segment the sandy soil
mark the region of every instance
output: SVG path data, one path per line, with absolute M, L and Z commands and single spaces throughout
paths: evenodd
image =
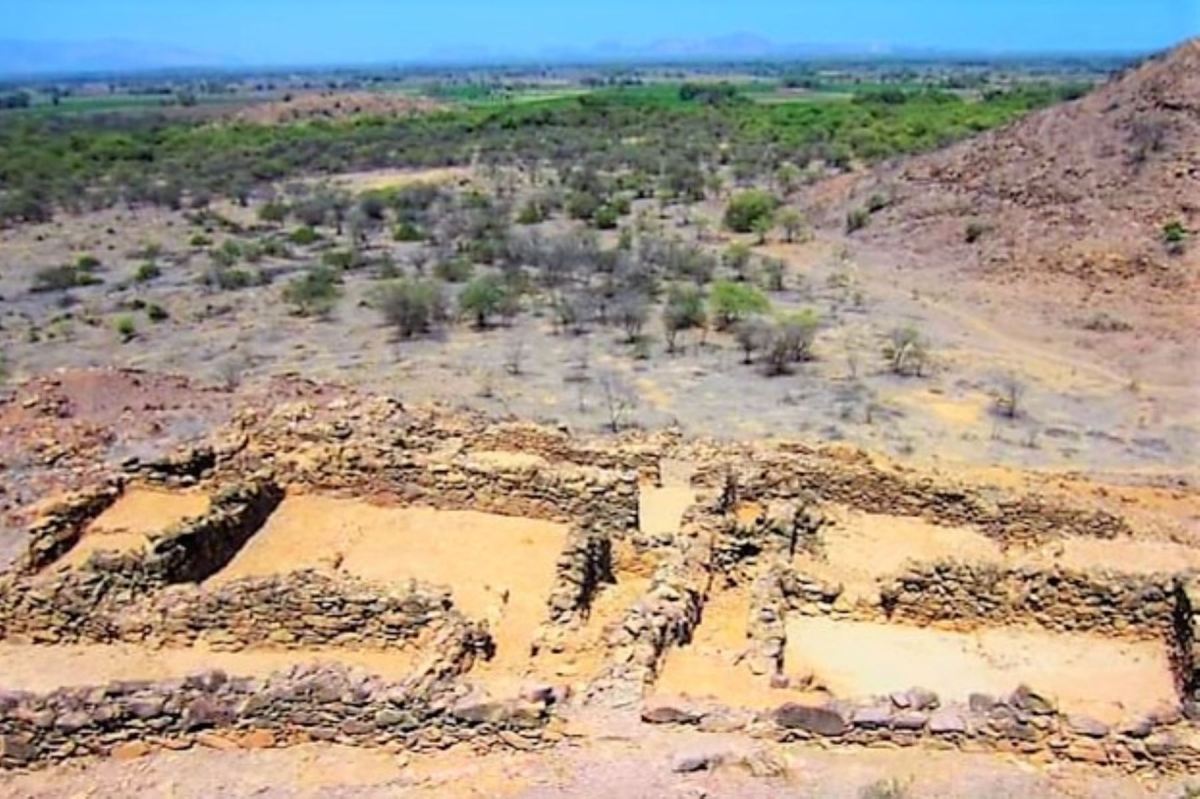
M 753 674 L 744 660 L 749 645 L 746 636 L 749 607 L 748 595 L 743 591 L 729 590 L 711 597 L 705 606 L 702 621 L 689 645 L 669 651 L 654 691 L 663 696 L 677 695 L 700 699 L 711 699 L 735 707 L 767 709 L 789 701 L 820 700 L 821 696 L 801 690 L 771 688 L 769 676 Z
M 211 669 L 220 669 L 230 675 L 262 677 L 298 664 L 334 662 L 362 668 L 366 671 L 397 681 L 408 676 L 417 658 L 417 653 L 397 650 L 377 651 L 347 649 L 314 651 L 292 650 L 258 650 L 235 652 L 215 652 L 202 647 L 157 649 L 126 645 L 80 645 L 42 646 L 0 642 L 0 686 L 7 690 L 48 691 L 67 686 L 91 686 L 117 680 L 159 680 L 176 679 Z
M 391 188 L 396 188 L 419 183 L 440 184 L 470 180 L 473 173 L 469 167 L 445 167 L 425 169 L 384 169 L 342 174 L 336 177 L 334 182 L 352 191 L 364 191 Z
M 797 617 L 788 620 L 785 668 L 789 675 L 809 676 L 839 697 L 858 698 L 919 686 L 936 690 L 944 700 L 966 700 L 973 691 L 1005 696 L 1022 684 L 1056 700 L 1064 711 L 1085 713 L 1110 722 L 1177 702 L 1167 652 L 1159 642 L 1127 642 L 1082 635 L 1065 635 L 1015 628 L 998 628 L 965 633 L 865 622 L 834 621 L 822 618 Z
M 556 561 L 566 541 L 566 526 L 542 521 L 472 512 L 375 506 L 361 501 L 315 496 L 290 496 L 228 566 L 210 580 L 214 585 L 244 576 L 280 573 L 309 567 L 339 570 L 381 584 L 397 584 L 413 579 L 450 587 L 455 605 L 470 617 L 488 621 L 498 649 L 492 661 L 479 666 L 475 677 L 486 683 L 491 675 L 524 674 L 538 627 L 547 619 L 546 603 L 553 583 Z
M 939 526 L 914 517 L 864 513 L 840 507 L 832 507 L 826 512 L 831 522 L 821 530 L 824 546 L 820 557 L 799 553 L 794 562 L 797 569 L 844 585 L 848 598 L 877 596 L 876 579 L 896 574 L 908 563 L 952 559 L 976 563 L 1003 561 L 1003 554 L 995 542 L 971 528 Z
M 1200 571 L 1200 549 L 1170 542 L 1129 539 L 1108 540 L 1088 538 L 1067 538 L 1048 544 L 1016 560 L 1020 562 L 1035 565 L 1057 565 L 1068 569 L 1089 570 L 1098 569 L 1129 573 L 1176 573 L 1190 569 Z

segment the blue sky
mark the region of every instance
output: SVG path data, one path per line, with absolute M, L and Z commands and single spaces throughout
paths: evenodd
M 252 63 L 409 61 L 448 51 L 535 54 L 552 48 L 577 49 L 608 41 L 641 45 L 662 38 L 700 39 L 737 33 L 761 34 L 778 43 L 881 45 L 993 51 L 1143 51 L 1161 48 L 1200 32 L 1200 0 L 618 0 L 192 0 L 0 0 L 0 38 L 60 42 L 115 39 L 175 46 Z

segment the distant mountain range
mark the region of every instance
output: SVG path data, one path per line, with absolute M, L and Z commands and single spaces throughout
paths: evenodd
M 314 61 L 310 66 L 349 66 L 357 64 L 477 65 L 508 63 L 646 63 L 733 60 L 797 60 L 831 58 L 874 57 L 912 58 L 968 56 L 984 54 L 872 44 L 779 43 L 758 34 L 742 32 L 707 38 L 668 38 L 637 45 L 607 40 L 589 47 L 547 48 L 537 51 L 506 50 L 487 46 L 462 46 L 444 47 L 416 56 L 338 62 Z M 162 44 L 112 39 L 83 42 L 38 42 L 0 39 L 0 76 L 96 73 L 123 73 L 196 68 L 299 67 L 304 64 L 271 64 Z
M 78 42 L 36 42 L 21 40 L 0 39 L 0 75 L 62 74 L 109 72 L 137 72 L 170 69 L 238 66 L 238 60 L 223 56 L 199 52 L 175 46 L 113 39 Z

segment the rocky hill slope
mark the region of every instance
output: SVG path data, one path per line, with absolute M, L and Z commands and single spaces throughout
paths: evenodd
M 1196 240 L 1200 225 L 1200 40 L 1191 40 L 1116 77 L 1083 98 L 1034 113 L 1013 124 L 941 150 L 878 169 L 839 190 L 831 186 L 828 221 L 839 224 L 856 209 L 875 208 L 864 227 L 853 235 L 867 243 L 902 247 L 922 259 L 1028 276 L 1070 275 L 1094 287 L 1117 278 L 1173 293 L 1196 288 L 1200 251 Z

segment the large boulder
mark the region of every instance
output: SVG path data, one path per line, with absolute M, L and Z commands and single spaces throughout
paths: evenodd
M 832 737 L 843 735 L 850 729 L 850 722 L 843 713 L 835 708 L 827 706 L 811 706 L 794 703 L 786 703 L 775 710 L 774 719 L 778 725 L 787 729 L 801 730 L 821 736 Z

